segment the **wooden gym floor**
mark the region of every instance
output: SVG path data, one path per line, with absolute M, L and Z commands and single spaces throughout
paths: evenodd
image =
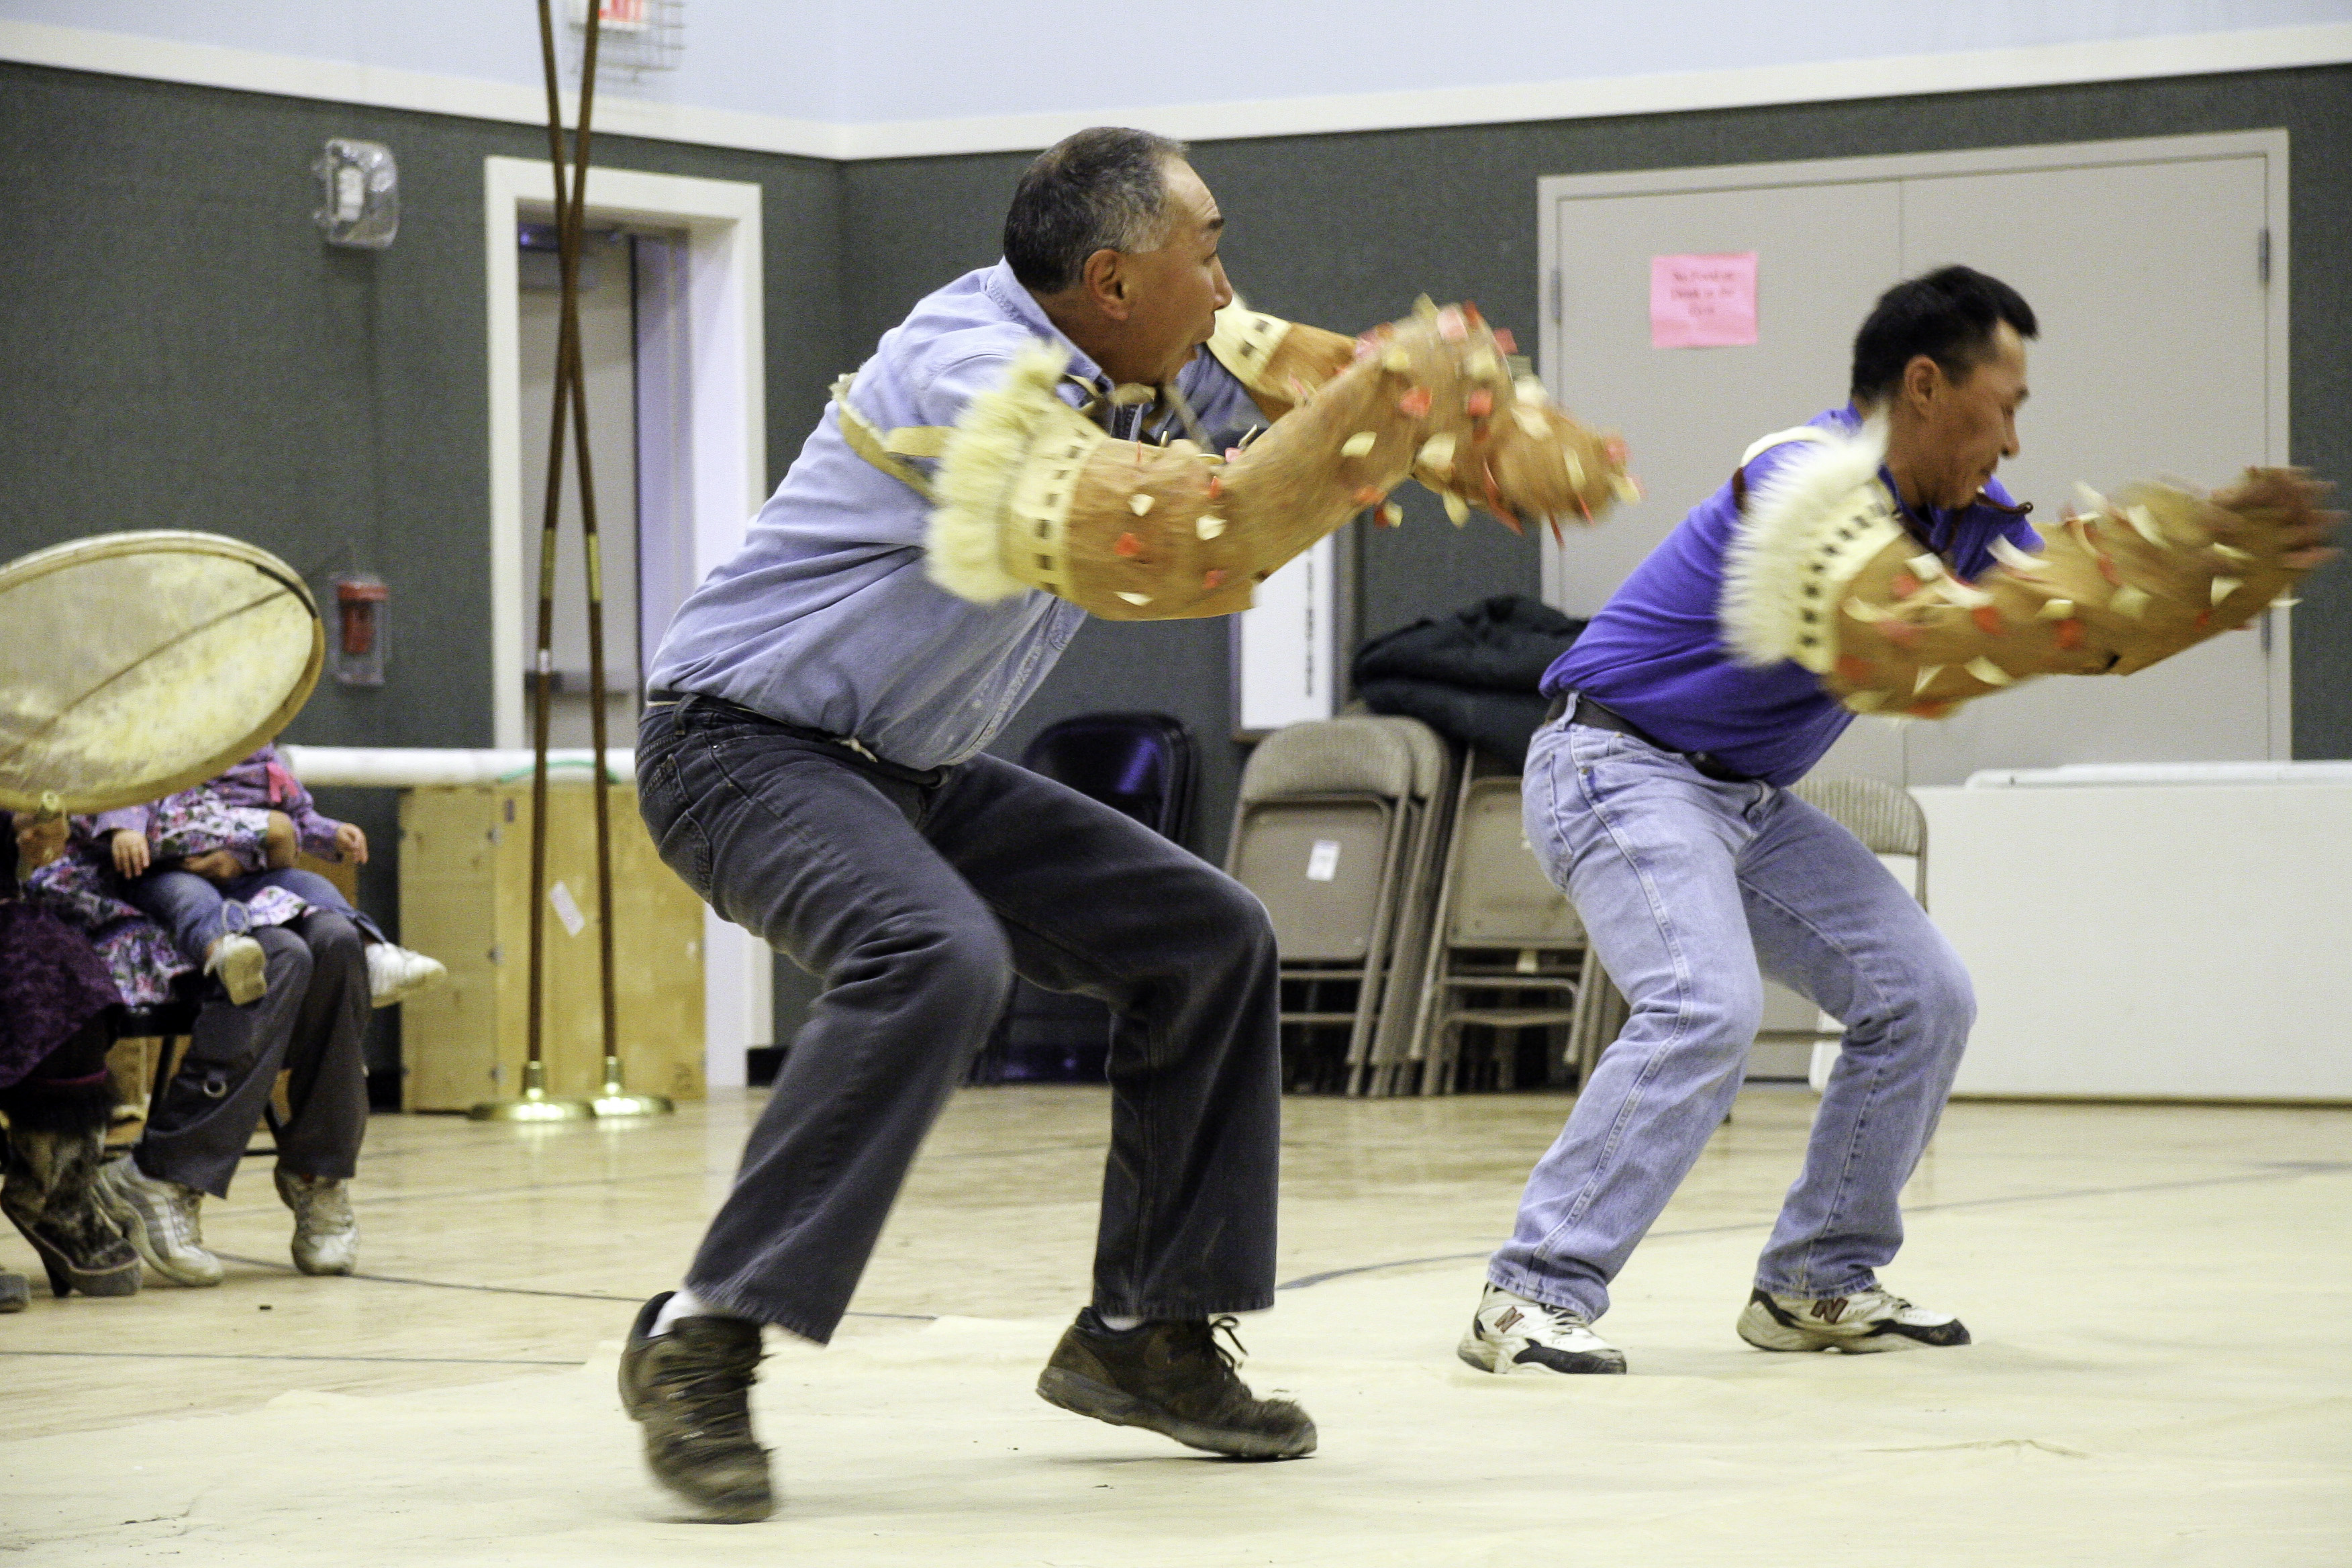
M 1751 1090 L 1624 1276 L 1605 1331 L 1632 1361 L 1625 1379 L 1491 1379 L 1458 1365 L 1452 1351 L 1528 1168 L 1569 1103 L 1551 1094 L 1288 1103 L 1279 1306 L 1243 1322 L 1255 1385 L 1290 1390 L 1318 1417 L 1322 1451 L 1293 1465 L 1231 1464 L 1050 1409 L 1029 1388 L 1084 1288 L 1107 1103 L 1099 1089 L 999 1088 L 961 1093 L 927 1148 L 834 1348 L 773 1342 L 756 1406 L 787 1500 L 762 1526 L 692 1528 L 645 1480 L 612 1388 L 613 1358 L 637 1300 L 673 1282 L 730 1170 L 756 1098 L 738 1094 L 651 1122 L 520 1128 L 426 1117 L 377 1117 L 354 1192 L 362 1229 L 362 1277 L 315 1280 L 293 1274 L 265 1160 L 250 1163 L 227 1204 L 207 1204 L 207 1241 L 233 1260 L 222 1288 L 54 1302 L 19 1237 L 0 1235 L 0 1261 L 37 1277 L 32 1309 L 0 1321 L 0 1555 L 22 1563 L 662 1563 L 1192 1565 L 1899 1561 L 1912 1565 L 2342 1564 L 2352 1545 L 2352 1110 L 1957 1104 L 1910 1191 L 1911 1238 L 1888 1283 L 1969 1321 L 1972 1348 L 1857 1358 L 1762 1355 L 1730 1331 L 1813 1102 L 1802 1090 Z

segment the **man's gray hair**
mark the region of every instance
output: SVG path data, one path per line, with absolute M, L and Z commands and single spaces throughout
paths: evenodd
M 1100 126 L 1077 132 L 1040 154 L 1024 173 L 1014 194 L 1004 227 L 1003 254 L 1020 282 L 1036 294 L 1056 294 L 1079 281 L 1087 258 L 1102 248 L 1129 253 L 1153 250 L 1165 241 L 1169 218 L 1166 163 L 1187 156 L 1184 143 L 1143 131 Z

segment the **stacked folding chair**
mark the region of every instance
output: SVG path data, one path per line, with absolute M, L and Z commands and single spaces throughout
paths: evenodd
M 1471 1088 L 1516 1089 L 1521 1077 L 1518 1045 L 1524 1030 L 1546 1031 L 1544 1082 L 1564 1081 L 1573 1062 L 1574 1032 L 1591 964 L 1583 926 L 1567 900 L 1549 883 L 1525 840 L 1517 774 L 1463 778 L 1422 972 L 1423 1016 L 1420 1029 L 1387 1075 L 1386 1091 L 1443 1094 Z M 1475 1027 L 1479 1050 L 1465 1054 L 1469 1030 Z
M 1790 792 L 1816 807 L 1855 836 L 1924 906 L 1927 902 L 1927 818 L 1917 801 L 1907 791 L 1880 779 L 1802 780 Z M 1811 1037 L 1813 1047 L 1808 1073 L 1809 1084 L 1817 1094 L 1824 1089 L 1842 1046 L 1843 1025 L 1823 1011 Z
M 1368 1079 L 1385 1004 L 1400 989 L 1392 983 L 1401 914 L 1423 901 L 1449 766 L 1442 742 L 1415 720 L 1353 716 L 1286 727 L 1258 745 L 1243 774 L 1226 868 L 1267 906 L 1281 953 L 1285 1084 L 1293 1089 L 1360 1092 Z

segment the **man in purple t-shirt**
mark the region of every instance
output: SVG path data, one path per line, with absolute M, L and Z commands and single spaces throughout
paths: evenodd
M 2014 453 L 2033 312 L 2007 284 L 1960 266 L 1899 283 L 1879 300 L 1855 340 L 1850 405 L 1750 446 L 1730 481 L 1703 503 L 1640 565 L 1545 679 L 1556 717 L 1537 733 L 1525 770 L 1525 823 L 1539 859 L 1578 908 L 1599 957 L 1630 1001 L 1630 1018 L 1579 1096 L 1564 1132 L 1537 1165 L 1459 1354 L 1493 1373 L 1623 1373 L 1625 1356 L 1593 1331 L 1614 1279 L 1729 1110 L 1761 1015 L 1763 973 L 1811 998 L 1847 1027 L 1797 1183 L 1790 1191 L 1736 1330 L 1759 1349 L 1862 1352 L 1968 1343 L 1961 1323 L 1890 1294 L 1876 1279 L 1903 1239 L 1897 1197 L 1940 1116 L 1974 1013 L 1969 982 L 1957 956 L 1910 896 L 1853 837 L 1786 790 L 1827 752 L 1853 717 L 1811 673 L 1789 661 L 1757 668 L 1727 648 L 1719 619 L 1727 551 L 1748 496 L 1825 446 L 1884 442 L 1878 478 L 1904 526 L 1963 579 L 1983 572 L 2001 539 L 2030 551 L 2040 542 L 1991 476 Z

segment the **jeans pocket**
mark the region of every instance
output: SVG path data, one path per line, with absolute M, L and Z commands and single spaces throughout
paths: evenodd
M 706 901 L 709 896 L 712 858 L 707 836 L 693 817 L 692 805 L 677 768 L 675 751 L 657 759 L 642 778 L 641 814 L 654 837 L 659 858 Z

